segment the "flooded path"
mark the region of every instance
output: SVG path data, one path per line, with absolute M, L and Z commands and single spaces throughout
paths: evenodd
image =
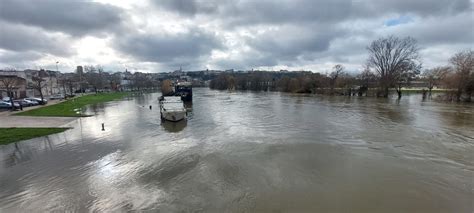
M 420 96 L 404 96 L 401 101 L 369 98 L 310 96 L 278 93 L 225 92 L 196 88 L 188 122 L 161 123 L 157 100 L 158 94 L 151 94 L 89 107 L 88 112 L 96 116 L 77 119 L 72 123 L 73 129 L 54 135 L 25 141 L 0 147 L 0 212 L 77 211 L 125 211 L 146 210 L 166 212 L 192 211 L 205 212 L 473 212 L 474 206 L 474 106 L 429 102 L 422 102 Z M 101 131 L 101 123 L 105 123 L 105 131 Z

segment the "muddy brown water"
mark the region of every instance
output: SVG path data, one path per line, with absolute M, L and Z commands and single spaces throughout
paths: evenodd
M 78 119 L 72 123 L 73 129 L 58 134 L 0 146 L 0 212 L 35 212 L 68 211 L 87 212 L 94 211 L 119 212 L 123 211 L 184 212 L 474 212 L 474 106 L 470 105 L 422 101 L 419 95 L 404 96 L 400 101 L 370 98 L 299 95 L 270 92 L 230 92 L 196 88 L 188 121 L 175 123 L 161 122 L 158 109 L 157 94 L 147 94 L 89 107 L 86 111 L 95 116 Z M 105 123 L 105 131 L 101 131 L 101 123 Z

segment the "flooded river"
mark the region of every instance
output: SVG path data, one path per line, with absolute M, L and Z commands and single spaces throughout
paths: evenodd
M 230 92 L 196 88 L 188 122 L 161 123 L 157 101 L 158 93 L 139 96 L 89 107 L 86 111 L 94 116 L 76 120 L 71 124 L 74 128 L 63 133 L 7 145 L 0 147 L 0 212 L 102 211 L 203 212 L 474 212 L 474 106 L 422 101 L 420 95 L 405 96 L 400 101 L 370 98 L 313 96 L 276 93 Z M 105 131 L 101 131 L 101 123 L 105 123 Z

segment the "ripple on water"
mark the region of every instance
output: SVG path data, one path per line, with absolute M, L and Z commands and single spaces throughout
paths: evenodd
M 91 112 L 97 112 L 96 116 L 80 119 L 71 126 L 75 127 L 61 134 L 0 147 L 0 212 L 68 212 L 107 212 L 144 211 L 183 212 L 193 211 L 212 212 L 264 212 L 276 210 L 291 212 L 330 212 L 335 211 L 380 212 L 387 210 L 415 212 L 468 212 L 472 207 L 472 184 L 470 180 L 473 174 L 473 108 L 465 105 L 459 109 L 451 105 L 424 103 L 404 96 L 400 102 L 382 99 L 292 95 L 272 92 L 264 93 L 215 91 L 196 88 L 190 117 L 185 125 L 178 128 L 166 126 L 159 120 L 159 110 L 141 107 L 149 105 L 157 106 L 158 93 L 95 107 Z M 102 132 L 99 125 L 106 122 L 106 130 Z

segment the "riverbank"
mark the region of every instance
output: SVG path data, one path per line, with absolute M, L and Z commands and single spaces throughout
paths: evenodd
M 70 128 L 0 128 L 0 145 L 3 145 L 20 141 L 53 134 L 59 133 L 65 131 Z
M 287 93 L 298 94 L 316 94 L 336 96 L 359 96 L 359 91 L 354 89 L 342 88 L 336 88 L 332 89 L 328 88 L 319 88 L 308 90 L 284 91 L 276 89 L 272 90 L 272 89 L 263 90 L 265 89 L 238 89 L 234 88 L 230 89 L 221 89 L 209 88 L 213 90 L 217 90 L 244 91 L 275 91 Z M 402 96 L 412 94 L 423 94 L 424 92 L 429 93 L 429 90 L 425 88 L 402 88 Z M 367 97 L 377 97 L 377 93 L 380 91 L 379 88 L 370 88 L 362 92 L 362 96 Z M 430 93 L 438 95 L 446 94 L 453 91 L 452 89 L 433 89 Z M 392 88 L 388 90 L 390 95 L 396 95 L 396 89 Z
M 130 93 L 124 92 L 118 92 L 116 93 L 109 93 L 91 94 L 45 106 L 39 106 L 36 108 L 16 113 L 12 112 L 5 112 L 1 118 L 2 122 L 0 124 L 0 145 L 11 143 L 58 133 L 70 129 L 66 125 L 79 117 L 85 117 L 89 115 L 82 114 L 82 108 L 88 105 L 116 100 L 126 96 Z
M 113 93 L 106 93 L 92 94 L 79 97 L 56 104 L 35 109 L 27 111 L 14 114 L 12 115 L 19 116 L 40 116 L 73 117 L 87 117 L 88 115 L 82 113 L 82 108 L 87 105 L 94 104 L 116 100 L 124 97 L 128 95 L 128 92 L 117 92 Z

